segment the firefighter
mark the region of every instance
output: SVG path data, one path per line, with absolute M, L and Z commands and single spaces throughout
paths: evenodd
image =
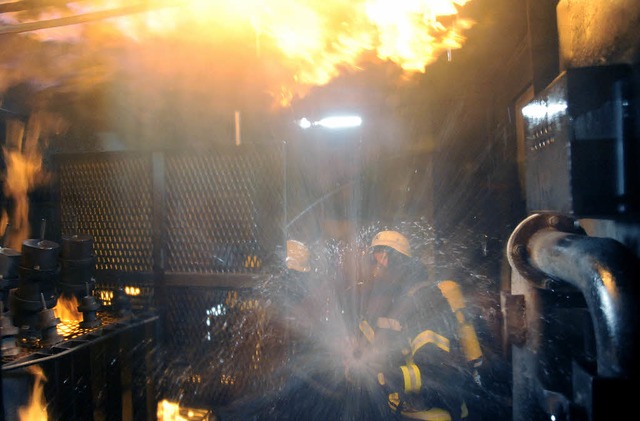
M 372 281 L 367 296 L 363 298 L 359 327 L 360 337 L 358 348 L 353 354 L 360 358 L 357 369 L 359 377 L 374 375 L 384 404 L 378 400 L 377 407 L 383 418 L 444 421 L 467 419 L 468 413 L 463 394 L 471 376 L 466 364 L 463 348 L 459 340 L 458 322 L 450 304 L 437 283 L 428 281 L 428 275 L 424 266 L 413 257 L 408 238 L 396 231 L 380 231 L 372 240 L 369 249 L 372 266 Z

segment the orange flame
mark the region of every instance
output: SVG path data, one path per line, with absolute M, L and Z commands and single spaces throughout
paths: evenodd
M 19 421 L 47 421 L 48 417 L 46 407 L 46 403 L 43 391 L 43 383 L 47 380 L 42 370 L 39 366 L 31 366 L 27 368 L 35 378 L 34 384 L 31 395 L 29 399 L 28 405 L 18 408 Z
M 29 210 L 28 193 L 34 189 L 50 181 L 50 176 L 42 165 L 41 144 L 46 138 L 46 134 L 57 127 L 59 120 L 50 114 L 42 112 L 35 112 L 30 117 L 26 125 L 19 120 L 8 120 L 6 147 L 3 147 L 3 151 L 6 168 L 4 176 L 3 190 L 6 197 L 12 200 L 13 204 L 11 211 L 4 209 L 0 222 L 5 226 L 7 222 L 11 223 L 11 228 L 5 246 L 19 250 L 23 241 L 28 238 L 30 232 L 29 225 Z
M 44 29 L 31 33 L 42 38 L 57 37 L 69 40 L 69 31 L 77 36 L 104 35 L 100 41 L 104 44 L 106 38 L 114 39 L 114 28 L 131 40 L 142 43 L 159 39 L 220 46 L 222 43 L 228 51 L 238 50 L 238 39 L 255 50 L 256 57 L 265 57 L 265 72 L 272 72 L 278 86 L 271 91 L 281 105 L 286 105 L 295 97 L 303 97 L 311 87 L 323 85 L 345 71 L 358 71 L 368 56 L 397 64 L 407 76 L 422 71 L 443 54 L 462 47 L 465 40 L 464 34 L 475 22 L 458 16 L 462 9 L 470 0 L 314 0 L 238 0 L 231 2 L 212 2 L 208 0 L 156 0 L 144 3 L 150 5 L 146 12 L 110 18 L 90 25 L 70 25 L 66 35 L 59 32 L 64 28 Z M 53 17 L 126 7 L 129 2 L 122 0 L 92 1 L 82 9 L 57 10 Z M 113 30 L 95 31 L 108 26 Z M 95 28 L 90 33 L 88 27 Z
M 210 415 L 209 411 L 199 409 L 181 408 L 178 403 L 172 402 L 165 399 L 159 402 L 157 408 L 157 421 L 188 421 L 192 419 L 210 419 L 209 415 Z
M 69 297 L 61 296 L 59 297 L 56 305 L 53 309 L 55 316 L 64 322 L 75 321 L 82 321 L 83 317 L 82 313 L 78 311 L 78 306 L 79 304 L 77 299 L 73 294 Z
M 163 400 L 158 403 L 157 412 L 157 417 L 158 421 L 185 421 L 187 420 L 179 415 L 179 410 L 180 408 L 178 404 L 171 402 L 167 400 Z

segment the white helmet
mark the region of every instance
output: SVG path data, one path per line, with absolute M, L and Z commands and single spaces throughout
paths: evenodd
M 310 252 L 306 245 L 299 241 L 295 240 L 287 240 L 287 253 L 286 260 L 287 268 L 293 270 L 300 272 L 310 272 L 311 269 L 310 264 Z
M 396 231 L 382 231 L 376 234 L 371 243 L 371 248 L 378 246 L 386 246 L 391 248 L 395 250 L 400 253 L 410 257 L 412 256 L 411 251 L 410 245 L 408 239 L 403 235 Z

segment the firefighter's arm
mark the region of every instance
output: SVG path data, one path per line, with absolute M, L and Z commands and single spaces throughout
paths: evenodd
M 412 340 L 410 354 L 407 358 L 405 363 L 397 367 L 390 367 L 378 375 L 378 382 L 390 390 L 406 393 L 413 393 L 421 391 L 424 385 L 428 385 L 447 378 L 452 370 L 458 370 L 452 362 L 452 356 L 450 352 L 450 341 L 445 337 L 431 330 L 426 330 L 421 332 Z
M 466 360 L 472 367 L 477 368 L 482 364 L 483 356 L 479 341 L 471 319 L 468 315 L 464 296 L 461 287 L 457 282 L 449 280 L 439 282 L 438 287 L 447 301 L 458 322 L 458 335 L 464 355 Z
M 392 392 L 408 394 L 420 391 L 422 387 L 422 379 L 419 367 L 414 364 L 410 363 L 394 368 L 390 368 L 382 372 L 378 373 L 377 379 L 379 384 L 385 388 L 390 393 Z
M 457 321 L 446 299 L 437 288 L 424 288 L 417 291 L 414 296 L 414 307 L 412 312 L 407 318 L 407 332 L 409 336 L 409 347 L 406 357 L 406 365 L 399 367 L 404 391 L 418 392 L 423 388 L 441 388 L 443 382 L 456 381 L 465 365 L 457 335 Z

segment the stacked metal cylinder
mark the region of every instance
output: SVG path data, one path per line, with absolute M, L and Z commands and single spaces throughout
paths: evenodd
M 19 328 L 19 340 L 26 345 L 51 344 L 61 341 L 55 326 L 61 321 L 54 316 L 52 308 L 57 304 L 58 296 L 56 286 L 59 275 L 59 264 L 58 260 L 60 247 L 58 243 L 42 239 L 28 239 L 23 242 L 20 257 L 18 286 L 10 291 L 9 300 L 9 305 L 14 325 Z
M 56 242 L 43 239 L 29 239 L 23 242 L 21 252 L 4 248 L 0 254 L 0 268 L 4 282 L 2 291 L 7 293 L 2 306 L 10 311 L 3 313 L 4 324 L 8 327 L 2 333 L 14 333 L 10 326 L 18 327 L 17 340 L 21 345 L 31 347 L 48 346 L 62 341 L 62 337 L 58 334 L 57 329 L 60 319 L 56 317 L 53 310 L 62 294 L 67 297 L 75 296 L 80 303 L 78 309 L 83 315 L 83 319 L 80 323 L 80 328 L 91 328 L 100 326 L 101 322 L 96 315 L 101 305 L 91 293 L 94 282 L 95 256 L 93 252 L 93 238 L 88 235 L 73 235 L 62 238 L 62 247 Z
M 91 328 L 100 326 L 101 323 L 97 316 L 97 312 L 101 306 L 97 300 L 91 293 L 94 282 L 95 256 L 93 250 L 93 239 L 90 235 L 77 234 L 75 235 L 63 237 L 62 244 L 61 264 L 62 272 L 59 284 L 61 293 L 66 294 L 73 294 L 81 301 L 77 309 L 83 313 L 83 320 L 79 325 L 83 328 Z
M 16 337 L 18 333 L 18 329 L 14 326 L 12 316 L 9 310 L 9 295 L 10 291 L 18 286 L 19 273 L 18 270 L 21 253 L 16 250 L 9 247 L 5 247 L 6 240 L 10 227 L 8 224 L 2 237 L 2 244 L 0 244 L 0 324 L 1 342 L 2 346 L 0 351 L 2 356 L 13 356 L 18 354 L 19 350 L 16 344 Z
M 62 237 L 62 250 L 60 258 L 61 268 L 61 276 L 58 284 L 62 293 L 72 293 L 76 295 L 85 293 L 87 284 L 92 284 L 95 266 L 95 256 L 93 250 L 93 237 L 83 234 L 76 234 L 69 236 Z

